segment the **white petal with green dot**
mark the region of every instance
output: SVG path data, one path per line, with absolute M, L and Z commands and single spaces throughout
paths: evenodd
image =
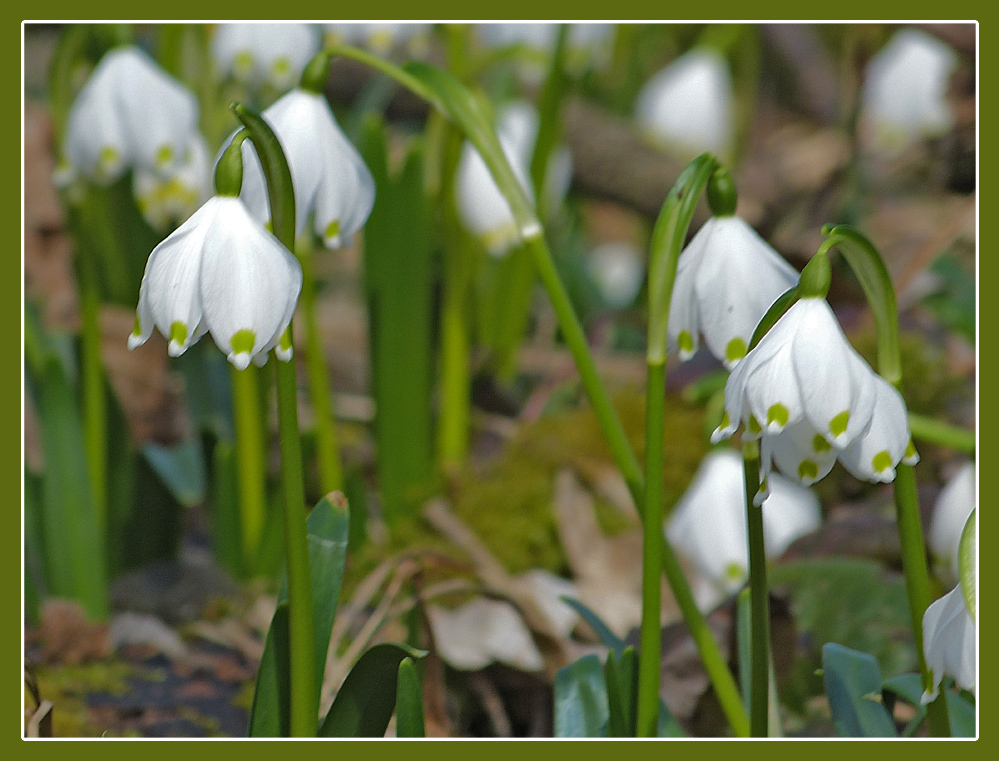
M 889 482 L 895 478 L 895 467 L 903 457 L 911 441 L 905 404 L 899 392 L 879 376 L 872 374 L 872 379 L 875 389 L 875 401 L 868 428 L 848 445 L 839 455 L 840 461 L 851 474 L 860 479 L 878 482 Z
M 254 356 L 273 341 L 286 329 L 301 289 L 302 273 L 298 260 L 253 218 L 239 199 L 234 197 L 212 198 L 216 206 L 215 218 L 206 237 L 202 260 L 200 285 L 205 321 L 215 341 L 234 365 L 245 367 Z
M 765 436 L 763 451 L 768 451 L 782 474 L 803 484 L 808 486 L 824 478 L 831 470 L 837 460 L 837 452 L 805 419 L 784 429 L 779 436 Z
M 293 85 L 308 62 L 319 51 L 320 33 L 314 25 L 297 23 L 224 23 L 217 25 L 211 45 L 211 55 L 221 72 L 255 88 L 269 88 L 282 92 Z

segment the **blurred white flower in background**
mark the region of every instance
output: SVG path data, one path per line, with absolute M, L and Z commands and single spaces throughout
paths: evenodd
M 734 96 L 729 66 L 722 55 L 712 50 L 695 48 L 682 55 L 648 80 L 638 95 L 635 114 L 639 127 L 653 142 L 687 159 L 708 150 L 725 159 L 731 151 L 734 131 Z
M 533 59 L 523 62 L 518 71 L 528 83 L 539 84 L 547 72 L 549 55 L 554 48 L 559 25 L 552 23 L 484 23 L 476 25 L 477 34 L 487 47 L 498 48 L 520 45 L 533 55 Z M 565 64 L 569 72 L 578 73 L 591 66 L 597 68 L 604 66 L 610 59 L 615 28 L 615 24 L 599 23 L 577 23 L 569 25 L 566 41 Z
M 935 573 L 948 584 L 956 583 L 958 579 L 959 548 L 961 536 L 968 518 L 977 503 L 976 496 L 976 471 L 974 463 L 970 462 L 962 466 L 960 470 L 951 478 L 940 492 L 933 512 L 927 537 L 927 543 L 932 556 Z
M 134 175 L 134 191 L 140 210 L 150 225 L 161 231 L 183 222 L 201 206 L 212 194 L 212 165 L 207 143 L 203 136 L 197 135 L 181 162 L 168 177 L 146 169 L 137 168 Z
M 82 177 L 103 184 L 108 184 L 118 179 L 129 169 L 141 170 L 166 178 L 182 163 L 198 137 L 197 128 L 199 109 L 194 95 L 183 85 L 168 75 L 142 50 L 133 45 L 111 49 L 98 63 L 70 109 L 65 144 L 64 164 L 57 170 L 56 182 L 64 186 Z
M 744 584 L 748 573 L 748 539 L 743 462 L 739 454 L 728 448 L 707 453 L 693 481 L 670 515 L 666 527 L 666 534 L 672 544 L 691 561 L 699 575 L 694 590 L 699 607 L 708 611 Z M 806 488 L 775 474 L 770 485 L 770 495 L 762 504 L 766 553 L 768 558 L 780 557 L 794 540 L 817 529 L 821 523 L 821 512 L 818 499 Z
M 459 217 L 466 228 L 480 239 L 491 254 L 501 256 L 520 240 L 520 235 L 509 206 L 493 179 L 483 159 L 471 143 L 466 141 L 457 169 L 456 190 Z M 499 141 L 516 177 L 532 201 L 534 197 L 530 176 L 530 165 L 537 138 L 538 116 L 532 105 L 522 101 L 516 101 L 507 105 L 501 112 L 497 126 Z M 571 181 L 572 167 L 571 157 L 567 148 L 561 147 L 554 150 L 549 159 L 545 190 L 547 201 L 554 207 L 564 198 Z
M 218 25 L 212 41 L 211 52 L 216 64 L 221 72 L 239 81 L 254 87 L 268 86 L 279 91 L 287 90 L 296 84 L 305 66 L 320 49 L 320 31 L 315 25 L 292 23 L 225 23 Z
M 799 273 L 742 219 L 735 215 L 710 218 L 703 226 L 680 255 L 670 308 L 669 331 L 670 350 L 678 350 L 681 361 L 691 358 L 698 349 L 699 335 L 703 334 L 709 350 L 731 370 L 746 354 L 755 328 L 774 301 L 797 282 Z
M 641 288 L 645 275 L 645 258 L 634 245 L 621 241 L 603 243 L 595 247 L 590 254 L 588 268 L 606 304 L 613 309 L 625 309 L 633 304 Z
M 315 232 L 328 248 L 336 249 L 348 243 L 353 235 L 364 225 L 373 207 L 375 192 L 373 177 L 357 151 L 340 129 L 324 95 L 296 88 L 282 97 L 262 113 L 263 118 L 273 130 L 285 154 L 291 173 L 296 199 L 296 237 L 305 233 L 311 217 Z M 251 141 L 242 143 L 244 173 L 241 197 L 255 217 L 264 224 L 270 219 L 269 202 L 262 168 Z
M 340 22 L 324 24 L 324 42 L 328 45 L 341 44 L 364 47 L 379 55 L 387 55 L 396 46 L 403 45 L 412 56 L 422 56 L 427 53 L 431 36 L 432 24 L 399 22 L 391 23 L 363 23 Z
M 946 97 L 950 78 L 957 65 L 957 54 L 945 43 L 920 29 L 906 28 L 896 33 L 884 47 L 870 59 L 865 73 L 862 92 L 862 122 L 867 141 L 875 148 L 889 154 L 899 152 L 916 139 L 943 135 L 953 126 L 954 118 Z

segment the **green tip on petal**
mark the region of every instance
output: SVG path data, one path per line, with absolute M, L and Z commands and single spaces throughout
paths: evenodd
M 818 465 L 813 461 L 805 459 L 798 465 L 798 472 L 799 478 L 803 481 L 813 481 L 817 478 L 818 472 Z
M 762 427 L 754 415 L 750 415 L 748 426 L 749 432 L 752 434 L 758 434 L 762 432 Z
M 742 580 L 744 576 L 744 572 L 741 566 L 734 562 L 728 564 L 725 569 L 724 574 L 727 581 L 732 582 L 738 582 Z
M 825 452 L 831 449 L 831 446 L 825 438 L 819 434 L 817 434 L 813 437 L 812 444 L 813 450 L 817 453 Z
M 168 352 L 171 356 L 178 356 L 184 351 L 189 333 L 186 324 L 180 321 L 176 321 L 171 324 L 170 329 Z
M 741 338 L 733 338 L 727 345 L 725 351 L 726 359 L 730 364 L 738 361 L 745 357 L 747 352 L 747 347 L 745 341 Z
M 787 425 L 789 418 L 789 412 L 786 406 L 780 403 L 772 405 L 768 410 L 767 415 L 767 423 L 768 427 L 776 425 L 782 428 Z
M 845 410 L 830 420 L 829 429 L 834 437 L 838 437 L 845 433 L 847 429 L 850 415 L 849 410 Z
M 907 445 L 903 458 L 906 463 L 912 465 L 919 461 L 919 457 L 918 452 L 912 440 L 910 439 Z
M 324 240 L 330 240 L 338 238 L 340 234 L 340 224 L 339 220 L 332 220 L 327 226 L 324 232 Z
M 246 329 L 242 329 L 233 334 L 231 341 L 232 352 L 235 354 L 243 354 L 241 353 L 251 354 L 253 350 L 256 341 L 255 334 L 252 330 Z
M 872 466 L 876 473 L 882 473 L 892 467 L 892 459 L 890 453 L 886 450 L 882 450 L 872 457 Z
M 136 314 L 133 328 L 132 332 L 132 336 L 138 337 L 142 334 L 140 318 L 138 314 Z
M 155 157 L 156 166 L 162 169 L 170 165 L 174 158 L 174 149 L 169 145 L 161 145 L 157 151 Z

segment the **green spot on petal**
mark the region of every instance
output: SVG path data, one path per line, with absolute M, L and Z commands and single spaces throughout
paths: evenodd
M 761 432 L 762 428 L 755 416 L 750 415 L 748 426 L 750 433 L 757 434 Z
M 906 459 L 911 458 L 917 455 L 917 451 L 913 443 L 910 439 L 906 448 L 904 456 Z
M 106 146 L 99 152 L 98 162 L 101 168 L 106 169 L 114 166 L 119 163 L 120 155 L 116 149 L 110 146 Z
M 340 231 L 340 225 L 339 220 L 332 220 L 327 226 L 324 232 L 324 238 L 328 240 L 339 237 Z
M 728 412 L 724 410 L 719 426 L 721 429 L 725 429 L 731 426 L 731 421 Z
M 157 166 L 163 168 L 169 165 L 173 161 L 174 155 L 174 149 L 169 145 L 161 145 L 156 153 L 155 160 Z
M 287 58 L 283 57 L 274 61 L 272 65 L 272 71 L 276 77 L 283 78 L 291 71 L 291 61 Z
M 233 63 L 234 71 L 243 74 L 247 74 L 254 68 L 254 58 L 251 52 L 244 50 L 239 52 L 234 56 Z
M 837 437 L 846 432 L 848 425 L 850 414 L 847 409 L 830 419 L 829 428 L 833 436 Z
M 280 339 L 279 344 L 279 348 L 285 351 L 292 349 L 292 338 L 290 330 L 285 330 Z
M 242 329 L 233 334 L 231 341 L 232 350 L 234 354 L 238 354 L 245 353 L 250 354 L 253 350 L 255 342 L 255 333 L 248 329 Z
M 734 338 L 727 344 L 725 353 L 726 355 L 726 359 L 730 362 L 735 362 L 745 357 L 747 352 L 747 347 L 745 341 L 741 338 Z
M 812 480 L 816 479 L 818 472 L 818 467 L 815 462 L 806 459 L 801 462 L 798 467 L 798 472 L 799 478 L 803 480 L 807 479 Z
M 825 438 L 819 434 L 817 434 L 813 437 L 812 444 L 813 449 L 817 453 L 821 453 L 830 450 L 831 446 Z
M 744 575 L 743 569 L 738 564 L 733 562 L 728 564 L 725 569 L 724 574 L 727 581 L 734 582 L 741 581 Z
M 142 332 L 141 329 L 141 325 L 140 320 L 138 314 L 136 314 L 135 320 L 133 328 L 132 335 L 136 337 L 140 337 Z
M 172 323 L 170 330 L 170 338 L 171 342 L 176 342 L 182 346 L 185 344 L 188 336 L 188 329 L 185 323 L 178 321 Z M 136 326 L 138 329 L 138 317 L 136 320 Z
M 876 472 L 881 473 L 892 467 L 892 459 L 890 453 L 885 450 L 882 451 L 877 453 L 872 459 L 872 466 Z
M 782 404 L 778 403 L 771 406 L 767 413 L 767 422 L 768 426 L 775 423 L 782 427 L 786 425 L 789 419 L 789 410 Z
M 693 351 L 694 347 L 692 335 L 689 331 L 683 330 L 678 336 L 678 346 L 681 352 L 689 352 Z

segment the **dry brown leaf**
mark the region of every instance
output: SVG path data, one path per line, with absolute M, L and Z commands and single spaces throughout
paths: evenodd
M 106 658 L 111 653 L 108 625 L 104 623 L 93 623 L 78 602 L 70 600 L 60 599 L 50 599 L 43 603 L 39 614 L 40 618 L 37 635 L 45 662 L 75 665 L 86 661 Z

